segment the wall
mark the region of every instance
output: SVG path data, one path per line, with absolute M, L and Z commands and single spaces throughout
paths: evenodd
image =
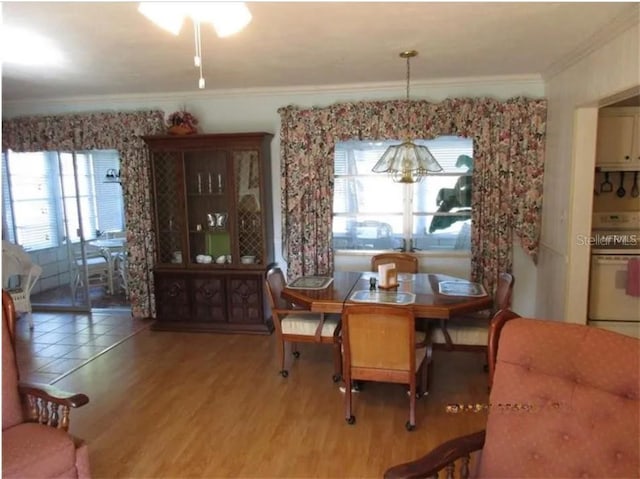
M 589 248 L 578 244 L 576 236 L 590 233 L 593 191 L 598 107 L 605 103 L 609 97 L 637 88 L 640 84 L 639 17 L 637 13 L 627 16 L 611 29 L 611 38 L 599 47 L 595 47 L 576 62 L 546 79 L 548 110 L 542 237 L 537 279 L 536 316 L 586 323 L 589 264 Z
M 276 259 L 283 266 L 281 234 L 280 189 L 280 150 L 279 146 L 280 118 L 277 112 L 278 108 L 291 104 L 303 107 L 324 106 L 339 102 L 404 98 L 406 84 L 399 83 L 353 85 L 317 88 L 219 91 L 197 91 L 170 93 L 159 95 L 135 95 L 89 98 L 76 98 L 53 101 L 3 102 L 3 118 L 28 115 L 97 111 L 127 111 L 141 109 L 160 109 L 168 113 L 184 108 L 194 114 L 200 121 L 200 131 L 209 133 L 228 132 L 267 131 L 275 134 L 272 144 L 272 160 L 274 223 Z M 544 84 L 537 76 L 520 76 L 522 77 L 474 78 L 428 82 L 412 81 L 412 99 L 424 99 L 435 102 L 454 97 L 488 97 L 504 99 L 520 96 L 535 98 L 544 98 Z M 428 256 L 422 260 L 427 271 L 436 268 L 439 272 L 466 277 L 470 274 L 469 255 L 434 259 Z M 521 314 L 533 314 L 529 298 L 535 296 L 535 282 L 523 281 L 522 299 L 517 286 L 514 292 L 514 301 L 522 307 Z M 337 255 L 335 268 L 343 270 L 352 267 L 368 266 L 368 261 L 361 255 Z M 535 265 L 526 259 L 517 262 L 515 274 L 524 278 L 535 278 Z M 516 247 L 516 257 L 520 250 Z

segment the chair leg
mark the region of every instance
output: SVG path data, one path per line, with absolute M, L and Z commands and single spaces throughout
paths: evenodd
M 339 382 L 342 377 L 342 363 L 341 344 L 337 342 L 334 345 L 334 353 L 333 357 L 334 365 L 334 374 L 332 378 L 334 382 Z
M 410 383 L 410 390 L 409 399 L 410 403 L 409 420 L 405 426 L 408 431 L 411 431 L 415 429 L 415 416 L 416 394 L 416 381 L 414 376 L 413 379 Z
M 279 357 L 281 366 L 280 373 L 281 376 L 286 378 L 288 376 L 288 372 L 286 368 L 285 362 L 286 358 L 285 350 L 287 349 L 287 343 L 280 338 L 278 338 L 279 340 L 280 347 L 278 348 L 279 350 Z
M 353 425 L 355 422 L 355 416 L 352 415 L 352 397 L 351 378 L 348 370 L 345 374 L 345 419 L 349 425 Z

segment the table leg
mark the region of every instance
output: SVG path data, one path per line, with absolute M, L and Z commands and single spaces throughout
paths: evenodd
M 446 320 L 441 318 L 440 322 L 440 326 L 446 343 L 446 349 L 450 351 L 451 350 L 453 350 L 453 343 L 451 338 L 447 329 Z

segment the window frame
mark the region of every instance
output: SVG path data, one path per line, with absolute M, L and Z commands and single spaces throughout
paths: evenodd
M 471 256 L 470 243 L 470 219 L 472 212 L 470 199 L 463 201 L 459 208 L 454 208 L 449 212 L 438 211 L 438 206 L 418 211 L 414 205 L 421 189 L 426 198 L 426 186 L 429 177 L 455 178 L 456 186 L 462 177 L 472 177 L 472 165 L 457 165 L 458 160 L 452 163 L 452 154 L 458 159 L 463 154 L 473 158 L 473 139 L 449 135 L 432 140 L 413 140 L 419 144 L 425 144 L 431 149 L 435 150 L 434 155 L 448 170 L 437 173 L 430 173 L 426 179 L 419 183 L 402 185 L 402 205 L 398 213 L 368 212 L 348 212 L 349 199 L 343 200 L 345 206 L 344 211 L 335 211 L 342 209 L 336 206 L 336 194 L 342 179 L 346 180 L 342 194 L 348 196 L 349 180 L 361 177 L 376 177 L 385 176 L 366 170 L 359 174 L 353 168 L 354 159 L 349 157 L 351 150 L 364 149 L 374 145 L 380 146 L 380 150 L 375 152 L 376 157 L 380 157 L 388 145 L 398 143 L 395 141 L 359 141 L 353 140 L 336 143 L 334 158 L 334 190 L 332 222 L 334 227 L 332 233 L 332 246 L 335 252 L 341 254 L 353 254 L 402 250 L 418 253 L 422 255 L 453 256 Z M 392 231 L 390 248 L 347 248 L 336 246 L 335 219 L 344 217 L 347 222 L 355 218 L 378 217 L 382 215 L 389 217 L 397 214 L 402 216 L 401 236 L 398 241 L 398 231 Z M 468 217 L 458 227 L 456 238 L 449 240 L 449 244 L 440 248 L 420 248 L 420 235 L 414 232 L 414 222 L 421 217 L 429 218 L 446 217 L 459 216 Z M 437 149 L 449 148 L 447 161 L 440 159 Z M 438 238 L 428 233 L 423 238 L 422 243 Z M 454 149 L 446 143 L 461 142 L 460 148 Z M 469 236 L 462 241 L 462 248 L 456 245 L 465 234 Z M 438 141 L 443 142 L 442 146 L 433 146 Z M 349 227 L 344 235 L 349 236 Z M 385 181 L 393 181 L 386 176 Z M 338 161 L 342 161 L 343 165 L 338 165 Z M 341 169 L 347 173 L 340 173 Z M 467 167 L 466 171 L 461 169 Z M 465 229 L 465 233 L 460 232 Z
M 66 151 L 46 151 L 23 153 L 7 150 L 2 154 L 3 220 L 3 229 L 7 230 L 6 239 L 22 246 L 28 251 L 35 252 L 59 247 L 67 241 L 74 243 L 97 238 L 101 234 L 98 210 L 108 204 L 113 210 L 111 214 L 121 218 L 122 228 L 124 228 L 124 203 L 121 190 L 119 201 L 105 201 L 97 196 L 104 178 L 96 168 L 97 156 L 102 157 L 101 161 L 111 162 L 115 165 L 119 165 L 119 153 L 115 150 L 87 150 L 74 152 Z M 30 161 L 27 157 L 17 158 L 16 155 L 27 155 L 40 155 L 45 165 L 43 169 L 49 173 L 44 176 L 48 185 L 48 193 L 46 199 L 49 217 L 53 217 L 54 221 L 49 221 L 47 234 L 52 236 L 51 240 L 39 242 L 32 240 L 29 235 L 25 236 L 19 232 L 20 219 L 16 215 L 16 203 L 29 200 L 15 200 L 14 190 L 23 186 L 15 184 L 16 173 L 11 173 L 11 163 L 15 157 L 17 161 Z M 88 216 L 83 210 L 82 219 L 84 234 L 83 238 L 70 231 L 71 238 L 66 237 L 64 220 L 77 220 L 77 198 L 85 202 L 89 210 Z M 88 174 L 78 176 L 78 161 L 85 161 Z M 67 183 L 71 177 L 74 182 L 73 191 L 65 191 L 63 176 L 67 178 Z M 65 208 L 70 206 L 75 210 L 71 213 L 67 213 Z M 63 162 L 67 162 L 67 170 L 63 173 Z M 37 227 L 31 229 L 30 235 L 35 235 Z M 74 172 L 69 172 L 69 160 Z M 72 157 L 63 159 L 63 155 L 69 155 Z M 75 190 L 79 184 L 79 191 Z M 71 201 L 72 205 L 65 203 Z

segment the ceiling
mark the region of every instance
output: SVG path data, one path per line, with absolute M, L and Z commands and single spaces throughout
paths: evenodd
M 406 81 L 405 61 L 397 57 L 402 50 L 417 49 L 420 55 L 411 62 L 411 81 L 427 81 L 471 77 L 544 74 L 583 48 L 621 19 L 637 12 L 635 3 L 469 3 L 381 2 L 377 3 L 293 2 L 249 2 L 253 19 L 246 29 L 229 38 L 218 38 L 212 28 L 202 27 L 202 43 L 204 74 L 208 91 L 251 88 L 290 88 Z M 140 94 L 197 91 L 198 72 L 193 65 L 194 46 L 193 25 L 187 21 L 177 37 L 158 28 L 137 12 L 137 2 L 2 2 L 3 25 L 28 28 L 50 38 L 64 53 L 65 61 L 60 66 L 32 67 L 4 64 L 2 70 L 2 102 L 10 101 L 124 94 Z

